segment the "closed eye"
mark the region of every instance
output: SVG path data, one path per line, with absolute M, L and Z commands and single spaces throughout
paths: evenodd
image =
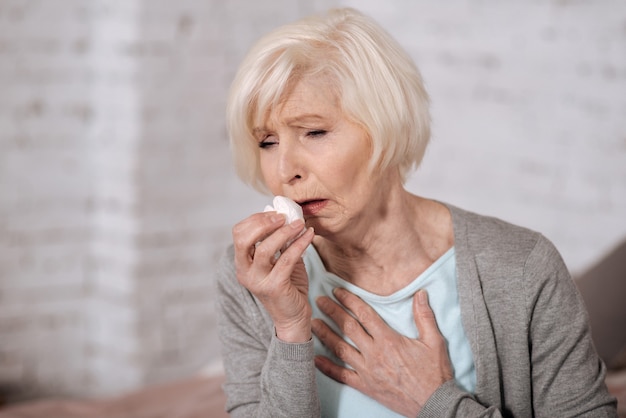
M 262 140 L 258 143 L 259 148 L 263 149 L 268 148 L 278 143 L 274 136 L 268 136 Z
M 313 137 L 317 137 L 325 135 L 328 132 L 325 130 L 314 130 L 307 132 L 307 136 Z

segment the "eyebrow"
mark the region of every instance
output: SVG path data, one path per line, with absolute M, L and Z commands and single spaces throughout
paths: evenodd
M 252 130 L 252 136 L 258 139 L 268 133 L 268 129 L 261 127 L 254 127 Z
M 289 126 L 305 121 L 318 121 L 327 120 L 328 116 L 321 115 L 316 113 L 307 113 L 305 114 L 299 115 L 286 119 L 285 123 Z M 264 134 L 272 130 L 264 126 L 259 127 L 254 127 L 252 130 L 253 135 L 257 136 L 261 134 Z

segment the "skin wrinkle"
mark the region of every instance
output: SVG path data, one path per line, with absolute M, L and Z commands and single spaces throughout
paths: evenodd
M 595 356 L 582 305 L 564 265 L 550 242 L 543 240 L 532 264 L 527 257 L 539 235 L 526 229 L 417 196 L 403 188 L 408 170 L 419 166 L 430 138 L 429 100 L 419 72 L 410 56 L 375 22 L 355 10 L 344 7 L 282 27 L 259 40 L 248 53 L 233 82 L 227 108 L 229 135 L 238 174 L 260 191 L 285 196 L 301 203 L 308 228 L 303 236 L 287 245 L 293 235 L 287 225 L 270 221 L 270 214 L 254 213 L 240 222 L 248 227 L 225 263 L 237 263 L 237 277 L 219 275 L 224 287 L 221 310 L 232 310 L 241 294 L 233 289 L 242 286 L 258 312 L 236 310 L 245 325 L 226 319 L 219 331 L 226 336 L 225 367 L 234 377 L 227 387 L 232 416 L 276 416 L 320 417 L 333 414 L 386 416 L 383 406 L 403 416 L 526 416 L 551 414 L 573 416 L 596 408 L 595 416 L 609 416 L 612 401 L 598 385 L 605 379 L 602 364 Z M 266 326 L 250 330 L 249 316 L 263 317 Z M 251 258 L 248 251 L 258 243 L 266 250 Z M 338 54 L 327 54 L 320 45 L 333 45 Z M 285 255 L 277 264 L 272 256 L 284 247 Z M 238 340 L 250 342 L 259 349 L 241 347 Z M 537 301 L 532 311 L 525 310 L 528 299 Z M 247 391 L 251 383 L 262 393 Z M 458 366 L 454 376 L 452 362 Z
M 321 216 L 307 219 L 307 225 L 315 228 L 317 234 L 314 243 L 327 269 L 341 277 L 371 292 L 383 295 L 392 294 L 414 279 L 453 245 L 449 214 L 442 206 L 405 192 L 397 168 L 371 172 L 369 166 L 371 155 L 371 142 L 366 132 L 343 115 L 339 101 L 327 80 L 316 78 L 304 78 L 295 84 L 275 109 L 271 109 L 264 125 L 255 128 L 271 146 L 260 150 L 261 169 L 268 188 L 276 195 L 285 195 L 295 200 L 321 197 L 329 201 L 328 208 Z M 323 137 L 312 139 L 306 137 L 307 132 L 321 129 L 327 132 Z M 416 249 L 423 254 L 415 258 Z
M 371 171 L 372 148 L 369 134 L 342 113 L 338 98 L 322 79 L 304 78 L 295 84 L 279 106 L 271 110 L 265 123 L 256 130 L 259 143 L 259 161 L 264 182 L 273 194 L 285 196 L 300 202 L 322 202 L 302 205 L 307 225 L 315 230 L 314 244 L 326 268 L 365 290 L 380 295 L 389 295 L 408 285 L 453 245 L 450 211 L 443 205 L 411 194 L 405 190 L 397 167 Z M 347 368 L 331 363 L 328 359 L 317 357 L 314 363 L 329 376 L 381 401 L 392 402 L 394 410 L 413 416 L 436 387 L 452 376 L 447 353 L 412 339 L 401 352 L 390 350 L 397 355 L 391 359 L 382 358 L 390 353 L 378 342 L 394 339 L 399 346 L 406 337 L 396 334 L 360 298 L 340 291 L 336 295 L 342 306 L 330 300 L 320 299 L 321 308 L 355 344 L 357 349 L 328 329 L 326 324 L 320 322 L 313 328 L 327 336 L 321 340 Z M 308 342 L 311 329 L 310 312 L 302 304 L 306 281 L 301 274 L 293 283 L 300 283 L 297 289 L 286 280 L 274 270 L 250 284 L 272 312 L 277 337 L 287 342 Z M 421 379 L 415 381 L 415 375 L 405 375 L 409 387 L 422 386 L 415 398 L 403 388 L 396 385 L 398 369 L 408 362 L 415 368 L 415 359 L 421 357 L 430 368 L 417 367 Z M 426 321 L 415 312 L 417 330 L 433 339 L 443 339 L 432 316 Z M 260 274 L 269 270 L 261 261 L 255 264 Z M 285 256 L 284 271 L 294 263 Z M 273 286 L 274 278 L 279 279 L 280 288 Z M 286 300 L 291 300 L 299 307 L 295 310 Z M 274 240 L 275 231 L 266 241 Z M 283 265 L 280 258 L 275 268 Z M 435 332 L 425 332 L 430 326 Z M 276 246 L 267 244 L 268 250 Z

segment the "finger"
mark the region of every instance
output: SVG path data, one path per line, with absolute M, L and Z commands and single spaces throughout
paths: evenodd
M 360 387 L 360 379 L 356 371 L 338 365 L 331 361 L 329 358 L 321 356 L 315 356 L 315 366 L 323 373 L 335 381 L 348 385 L 358 390 Z
M 313 319 L 311 324 L 313 332 L 324 346 L 328 348 L 339 360 L 357 369 L 362 366 L 363 359 L 358 349 L 351 345 L 336 333 L 323 321 L 319 319 Z
M 286 269 L 292 269 L 294 265 L 302 260 L 302 257 L 307 248 L 311 243 L 315 235 L 314 229 L 310 226 L 302 235 L 298 236 L 288 248 L 281 253 L 276 263 L 275 269 L 279 271 Z
M 371 306 L 365 302 L 359 297 L 343 288 L 334 288 L 333 293 L 339 302 L 351 312 L 368 334 L 368 335 L 372 337 L 383 334 L 390 329 L 389 327 L 385 322 Z
M 414 294 L 413 307 L 414 318 L 419 334 L 421 340 L 427 343 L 441 340 L 443 338 L 437 326 L 435 315 L 429 305 L 427 292 L 422 289 Z
M 372 338 L 357 319 L 350 314 L 345 308 L 328 297 L 318 297 L 316 302 L 321 311 L 330 317 L 337 325 L 340 328 L 344 335 L 351 339 L 358 347 L 366 347 L 372 342 Z
M 285 221 L 285 216 L 274 212 L 267 213 L 257 213 L 236 224 L 232 229 L 233 243 L 235 251 L 235 261 L 238 263 L 251 262 L 256 249 L 255 247 L 258 242 L 261 241 L 274 231 L 280 227 Z
M 287 243 L 294 241 L 300 234 L 305 232 L 305 225 L 303 220 L 298 219 L 291 223 L 286 224 L 263 239 L 262 244 L 266 244 L 269 246 L 274 247 L 278 246 L 278 250 L 287 248 Z
M 308 244 L 301 241 L 295 249 L 287 254 L 288 247 L 282 255 L 278 252 L 285 247 L 285 244 L 293 239 L 295 243 L 295 238 L 301 233 L 304 227 L 304 222 L 301 220 L 296 220 L 290 224 L 284 225 L 275 231 L 256 246 L 254 256 L 255 263 L 264 268 L 273 267 L 277 260 L 277 254 L 280 254 L 280 258 L 286 257 L 282 260 L 282 265 L 287 266 L 293 265 L 297 261 L 297 257 L 294 258 L 290 255 L 305 249 Z

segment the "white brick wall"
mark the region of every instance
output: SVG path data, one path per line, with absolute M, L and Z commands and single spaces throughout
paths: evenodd
M 131 48 L 141 40 L 140 23 L 143 15 L 142 2 L 135 1 L 101 2 L 92 3 L 89 11 L 92 18 L 88 59 L 93 76 L 90 85 L 90 99 L 94 110 L 88 138 L 89 148 L 87 155 L 92 170 L 92 181 L 90 215 L 91 239 L 85 279 L 87 294 L 83 311 L 85 331 L 84 347 L 86 362 L 83 372 L 84 385 L 72 390 L 91 395 L 108 394 L 136 387 L 144 381 L 145 371 L 141 360 L 143 349 L 137 333 L 141 317 L 137 307 L 137 290 L 135 270 L 140 254 L 136 247 L 135 238 L 140 229 L 136 208 L 139 199 L 136 172 L 141 158 L 138 154 L 141 140 L 141 91 L 137 83 L 141 76 L 141 67 Z
M 85 297 L 85 264 L 90 237 L 88 207 L 91 184 L 90 166 L 84 157 L 89 145 L 83 140 L 89 129 L 90 105 L 88 83 L 90 73 L 83 48 L 88 37 L 90 20 L 78 18 L 83 12 L 82 2 L 65 1 L 62 8 L 47 2 L 3 1 L 0 5 L 0 385 L 21 385 L 28 391 L 35 384 L 44 392 L 62 392 L 80 385 L 84 362 L 83 306 Z
M 189 374 L 218 357 L 212 274 L 215 262 L 229 241 L 231 225 L 263 206 L 267 199 L 243 187 L 232 173 L 223 123 L 226 92 L 239 60 L 256 37 L 277 25 L 338 3 L 354 5 L 376 16 L 415 56 L 432 96 L 435 138 L 422 169 L 408 182 L 411 190 L 539 229 L 556 242 L 573 270 L 581 270 L 626 235 L 626 11 L 622 0 L 591 2 L 524 2 L 502 4 L 496 1 L 414 2 L 249 0 L 109 1 L 60 0 L 53 2 L 5 0 L 0 7 L 0 388 L 13 387 L 31 394 L 103 395 Z

